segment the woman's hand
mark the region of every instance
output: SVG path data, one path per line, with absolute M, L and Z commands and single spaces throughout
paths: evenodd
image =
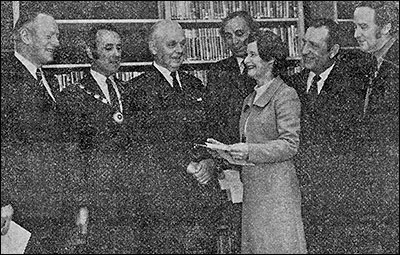
M 229 155 L 230 154 L 234 160 L 248 160 L 249 154 L 249 148 L 248 144 L 244 143 L 238 143 L 230 145 Z

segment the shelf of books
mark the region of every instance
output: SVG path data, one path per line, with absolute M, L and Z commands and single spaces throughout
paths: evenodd
M 304 18 L 302 1 L 125 1 L 62 1 L 13 1 L 14 21 L 18 17 L 18 13 L 27 10 L 42 10 L 52 14 L 55 18 L 59 26 L 60 36 L 60 47 L 55 54 L 55 62 L 44 67 L 53 70 L 63 88 L 80 79 L 85 69 L 89 68 L 89 62 L 84 49 L 83 35 L 93 23 L 111 23 L 119 29 L 122 39 L 122 63 L 119 75 L 123 80 L 128 80 L 140 74 L 151 66 L 152 57 L 148 49 L 146 40 L 147 32 L 152 25 L 160 19 L 168 18 L 176 20 L 183 26 L 187 38 L 186 59 L 182 68 L 192 73 L 207 84 L 206 75 L 209 64 L 225 58 L 230 55 L 218 31 L 222 20 L 230 12 L 241 10 L 247 10 L 260 25 L 261 29 L 269 29 L 280 35 L 283 41 L 289 46 L 290 60 L 293 60 L 293 66 L 288 72 L 297 72 L 300 58 L 299 52 L 301 42 L 299 38 L 304 32 Z
M 353 14 L 357 1 L 333 1 L 334 19 L 339 23 L 340 27 L 341 34 L 340 38 L 342 38 L 341 45 L 343 49 L 349 50 L 358 48 L 358 44 L 354 37 L 354 33 Z

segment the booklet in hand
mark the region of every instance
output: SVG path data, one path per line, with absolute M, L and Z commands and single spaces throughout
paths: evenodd
M 247 162 L 243 160 L 239 160 L 233 159 L 229 152 L 230 152 L 230 145 L 225 144 L 218 141 L 212 138 L 208 138 L 204 145 L 200 145 L 202 146 L 217 152 L 219 156 L 220 157 L 225 159 L 231 164 L 235 165 L 250 166 L 254 166 L 254 164 L 252 163 Z

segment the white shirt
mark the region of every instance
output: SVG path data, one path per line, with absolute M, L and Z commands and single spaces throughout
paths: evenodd
M 321 90 L 322 90 L 325 80 L 327 79 L 335 64 L 335 63 L 333 64 L 323 72 L 320 75 L 321 79 L 317 82 L 317 87 L 318 93 L 319 95 Z M 313 79 L 316 74 L 314 72 L 310 72 L 308 77 L 307 84 L 307 93 L 308 93 L 311 86 L 312 82 Z
M 163 75 L 171 86 L 172 88 L 173 86 L 173 79 L 171 75 L 171 72 L 167 69 L 166 68 L 159 65 L 155 62 L 153 62 L 153 64 Z M 179 75 L 179 73 L 177 70 L 176 75 L 179 84 L 182 90 L 182 86 Z
M 36 74 L 38 68 L 32 63 L 27 59 L 17 52 L 15 50 L 14 54 L 17 59 L 24 65 L 35 79 L 38 80 L 38 78 Z M 56 102 L 55 98 L 52 93 L 51 90 L 51 89 L 45 77 L 41 68 L 39 68 L 40 71 L 42 75 L 42 82 L 46 90 L 53 100 L 55 102 Z
M 243 63 L 244 59 L 243 58 L 237 57 L 236 58 L 236 59 L 238 63 L 240 70 L 240 72 L 242 75 L 245 68 L 244 61 Z
M 91 68 L 90 72 L 92 76 L 96 81 L 104 95 L 108 102 L 111 104 L 111 102 L 110 95 L 108 90 L 108 86 L 106 82 L 107 77 L 92 69 Z M 122 107 L 121 96 L 117 86 L 116 85 L 115 81 L 113 76 L 110 76 L 110 79 L 112 83 L 114 89 L 117 95 L 118 100 L 120 109 L 122 113 Z

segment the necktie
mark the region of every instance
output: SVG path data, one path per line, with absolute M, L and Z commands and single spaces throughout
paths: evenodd
M 37 79 L 37 83 L 39 86 L 40 93 L 42 97 L 46 100 L 48 100 L 49 93 L 48 92 L 45 86 L 44 79 L 43 81 L 43 76 L 41 70 L 42 69 L 37 68 L 36 73 Z
M 247 68 L 244 62 L 244 60 L 243 60 L 240 65 L 240 70 L 242 75 L 247 75 Z
M 108 77 L 106 80 L 106 84 L 108 85 L 108 89 L 110 98 L 110 103 L 113 108 L 118 109 L 119 109 L 118 97 L 117 96 L 116 92 L 112 83 L 111 79 Z
M 314 98 L 316 98 L 318 94 L 318 87 L 317 82 L 322 78 L 318 75 L 315 75 L 312 81 L 312 83 L 308 93 Z
M 37 67 L 36 73 L 37 81 L 39 85 L 44 85 L 43 82 L 43 78 L 41 70 L 38 68 Z
M 182 92 L 182 90 L 176 77 L 176 72 L 171 72 L 171 76 L 173 79 L 173 87 L 175 91 L 175 92 L 180 93 Z

